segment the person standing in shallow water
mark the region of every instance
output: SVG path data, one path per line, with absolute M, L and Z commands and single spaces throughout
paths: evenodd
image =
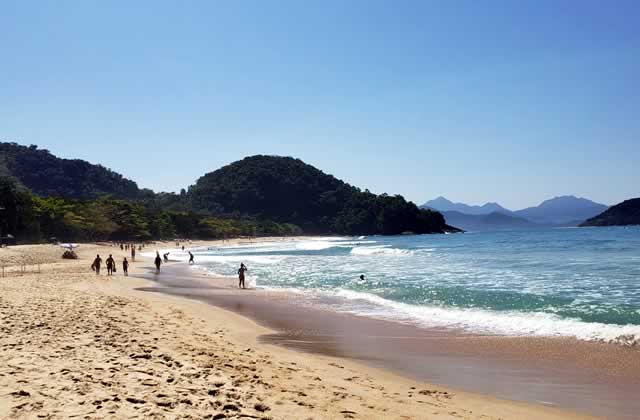
M 155 260 L 156 272 L 156 273 L 160 273 L 160 267 L 162 263 L 162 260 L 158 251 L 157 251 Z
M 112 275 L 115 268 L 115 261 L 110 253 L 109 256 L 106 261 L 107 270 L 107 274 L 110 275 Z
M 102 261 L 102 260 L 98 254 L 94 260 L 92 266 L 91 265 L 92 269 L 96 272 L 96 276 L 100 274 L 100 269 Z
M 188 252 L 190 257 L 189 260 L 189 264 L 194 264 L 194 256 L 189 250 Z
M 135 246 L 132 246 L 131 249 L 131 257 L 132 261 L 135 261 L 135 257 L 136 253 Z
M 239 279 L 239 288 L 246 288 L 245 285 L 245 272 L 249 270 L 248 269 L 242 262 L 238 271 Z
M 129 262 L 128 262 L 126 257 L 124 257 L 124 259 L 122 263 L 123 270 L 124 276 L 128 276 L 128 270 Z

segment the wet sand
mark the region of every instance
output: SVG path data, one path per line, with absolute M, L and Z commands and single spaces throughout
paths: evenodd
M 277 333 L 260 336 L 260 341 L 301 351 L 356 360 L 375 367 L 387 369 L 413 379 L 512 400 L 532 402 L 610 418 L 636 418 L 640 408 L 640 351 L 611 344 L 580 341 L 572 339 L 481 336 L 448 330 L 426 329 L 410 325 L 333 312 L 322 308 L 322 302 L 310 302 L 299 295 L 261 290 L 238 290 L 230 279 L 212 279 L 182 265 L 166 266 L 161 276 L 143 275 L 147 279 L 154 280 L 158 286 L 139 290 L 158 292 L 194 299 L 229 310 L 252 319 Z

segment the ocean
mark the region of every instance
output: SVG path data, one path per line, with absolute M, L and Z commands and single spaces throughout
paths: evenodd
M 205 270 L 215 276 L 235 277 L 240 261 L 248 266 L 248 285 L 259 288 L 283 290 L 297 294 L 301 301 L 335 311 L 412 324 L 428 328 L 449 328 L 472 333 L 517 336 L 562 336 L 632 345 L 640 344 L 640 227 L 546 229 L 532 231 L 486 232 L 443 235 L 344 237 L 317 237 L 266 242 L 243 241 L 239 244 L 194 250 L 196 269 Z M 172 259 L 187 259 L 187 254 L 171 249 Z

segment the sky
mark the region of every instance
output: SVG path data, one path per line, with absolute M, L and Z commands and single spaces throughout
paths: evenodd
M 640 2 L 576 0 L 393 1 L 361 0 L 107 1 L 4 1 L 0 15 L 0 140 L 40 146 L 61 157 L 85 159 L 111 168 L 155 191 L 176 191 L 194 183 L 199 176 L 251 154 L 271 154 L 297 157 L 356 186 L 378 193 L 400 194 L 419 204 L 438 196 L 475 205 L 493 200 L 513 209 L 528 207 L 553 196 L 573 194 L 611 205 L 640 193 Z

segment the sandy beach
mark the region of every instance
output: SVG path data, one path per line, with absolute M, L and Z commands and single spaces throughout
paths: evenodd
M 394 322 L 330 310 L 333 304 L 330 297 L 313 298 L 284 290 L 258 288 L 247 291 L 237 291 L 235 279 L 212 277 L 199 270 L 190 270 L 184 263 L 167 266 L 161 277 L 146 273 L 143 277 L 153 281 L 155 286 L 138 289 L 146 291 L 184 297 L 228 310 L 246 317 L 275 332 L 261 335 L 259 341 L 301 351 L 357 361 L 417 380 L 472 392 L 487 393 L 505 399 L 529 402 L 612 418 L 635 418 L 640 406 L 636 396 L 640 389 L 640 353 L 636 347 L 595 341 L 585 341 L 567 337 L 521 337 L 473 334 L 459 330 L 418 327 L 410 323 Z
M 566 419 L 587 417 L 572 412 L 538 405 L 511 401 L 436 386 L 343 358 L 292 350 L 260 338 L 276 332 L 228 310 L 180 297 L 143 291 L 156 285 L 152 280 L 123 276 L 120 270 L 112 277 L 94 275 L 89 267 L 96 252 L 104 258 L 111 252 L 119 263 L 126 253 L 110 246 L 81 245 L 78 260 L 60 260 L 61 248 L 50 245 L 14 247 L 0 250 L 5 275 L 0 281 L 0 418 L 301 418 L 369 418 Z M 152 264 L 139 259 L 130 269 L 131 274 L 145 274 Z

